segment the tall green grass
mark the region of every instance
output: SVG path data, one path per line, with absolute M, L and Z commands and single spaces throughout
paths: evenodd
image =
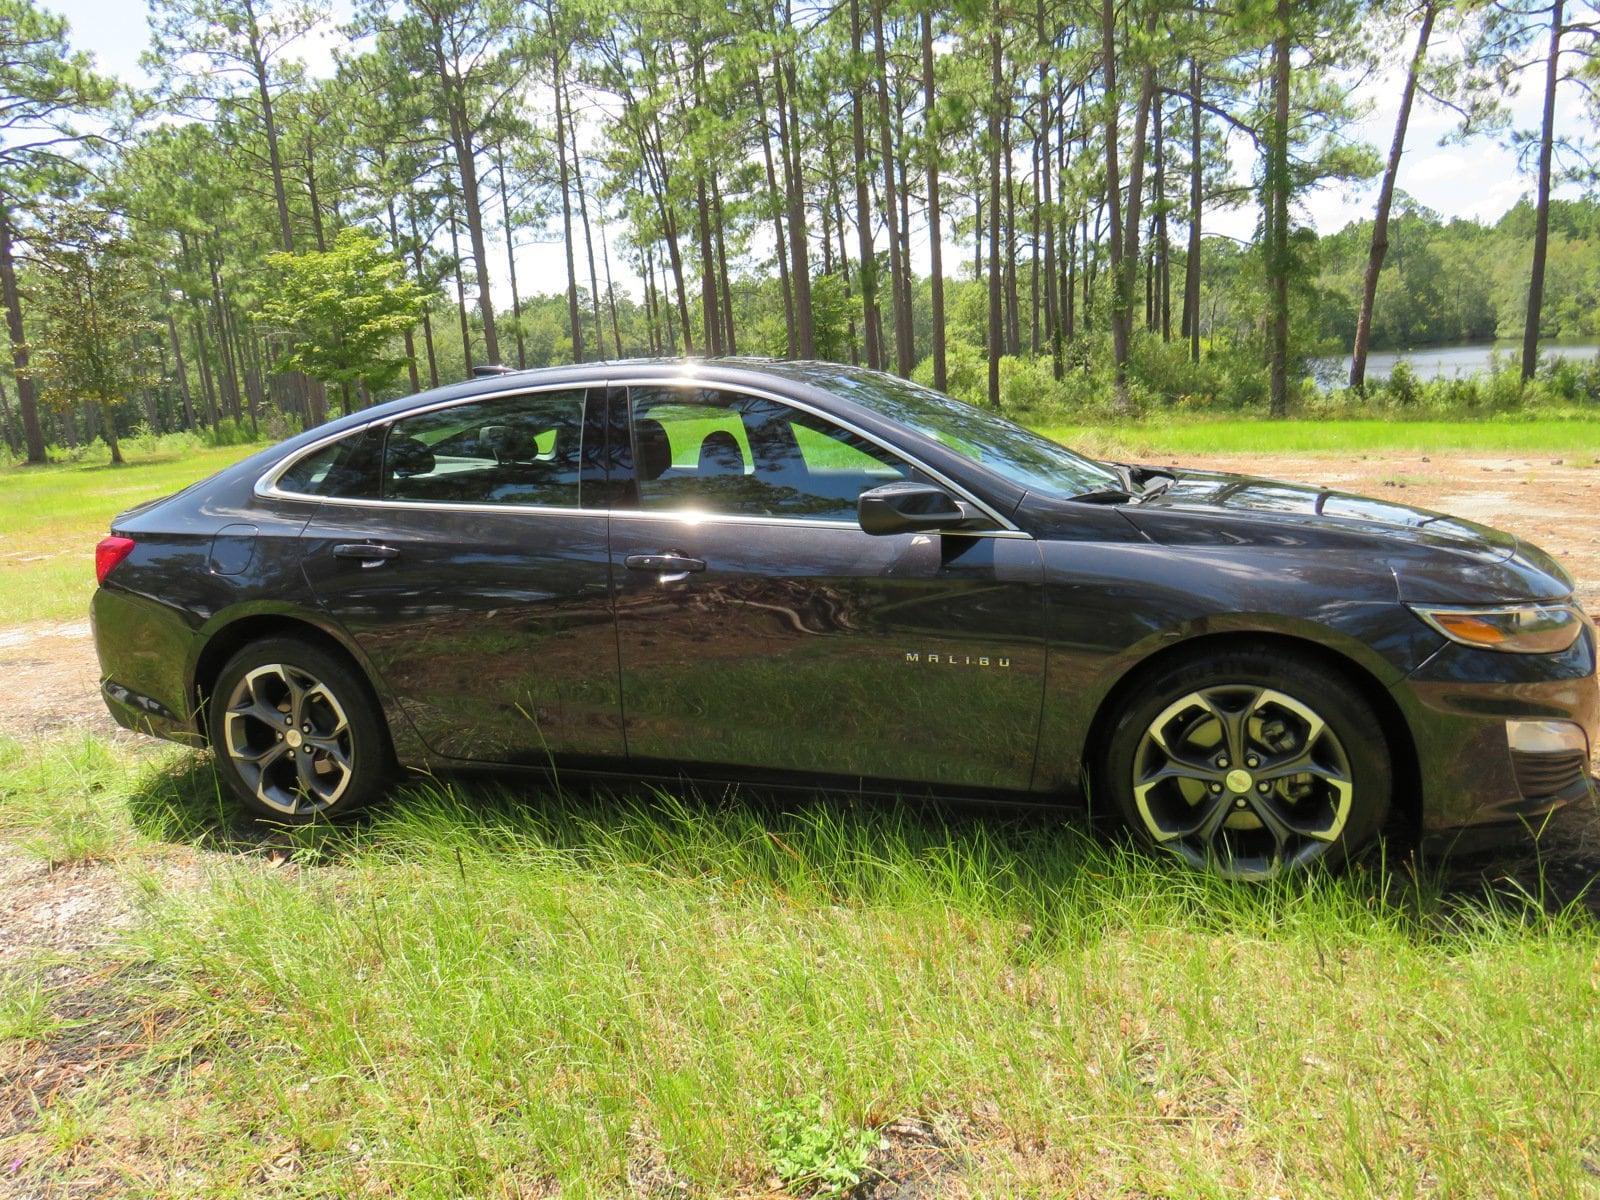
M 83 619 L 94 586 L 93 549 L 114 515 L 134 505 L 172 493 L 247 456 L 260 446 L 237 445 L 217 448 L 173 446 L 141 452 L 135 445 L 127 449 L 128 464 L 116 468 L 99 459 L 37 466 L 0 466 L 0 622 Z
M 624 1196 L 765 1194 L 785 1174 L 802 1195 L 867 1132 L 904 1117 L 942 1131 L 943 1188 L 972 1195 L 1583 1195 L 1600 1149 L 1600 992 L 1593 986 L 1600 936 L 1586 913 L 1450 892 L 1375 859 L 1348 876 L 1251 889 L 1204 881 L 1055 816 L 805 798 L 554 792 L 540 785 L 420 781 L 363 825 L 261 836 L 219 800 L 205 759 L 182 758 L 139 769 L 101 794 L 147 849 L 200 857 L 202 875 L 171 883 L 140 869 L 146 916 L 127 947 L 123 999 L 150 1033 L 139 1056 L 72 1115 L 70 1153 L 41 1122 L 4 1147 L 26 1164 L 23 1186 L 92 1166 L 112 1189 L 154 1195 Z M 9 1003 L 19 1029 L 46 1028 L 35 999 L 20 993 Z M 7 816 L 28 824 L 39 799 L 13 791 Z M 866 1165 L 893 1168 L 894 1153 L 878 1149 Z

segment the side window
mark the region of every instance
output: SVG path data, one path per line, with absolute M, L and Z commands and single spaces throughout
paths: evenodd
M 389 429 L 383 456 L 381 495 L 383 499 L 448 504 L 491 504 L 567 507 L 578 507 L 585 391 L 581 389 L 503 397 L 444 408 L 397 420 Z
M 873 443 L 822 418 L 769 399 L 729 391 L 656 387 L 632 389 L 630 403 L 640 507 L 646 510 L 692 510 L 719 514 L 852 520 L 860 492 L 885 483 L 922 477 L 905 463 Z
M 354 499 L 372 499 L 378 494 L 378 445 L 382 435 L 364 428 L 298 459 L 278 477 L 275 486 L 281 491 L 309 496 Z

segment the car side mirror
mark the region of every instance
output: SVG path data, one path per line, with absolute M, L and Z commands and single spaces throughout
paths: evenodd
M 882 535 L 946 529 L 961 525 L 967 520 L 967 514 L 950 494 L 935 485 L 911 481 L 887 484 L 861 492 L 858 501 L 858 522 L 867 534 Z

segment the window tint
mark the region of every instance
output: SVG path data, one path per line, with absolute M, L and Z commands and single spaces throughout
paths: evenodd
M 730 515 L 853 519 L 860 492 L 886 483 L 922 477 L 903 462 L 871 442 L 824 419 L 769 399 L 730 392 L 664 388 L 634 388 L 631 395 L 634 449 L 641 507 L 648 510 L 691 510 Z
M 584 393 L 581 389 L 506 397 L 435 410 L 396 421 L 389 430 L 383 461 L 382 494 L 383 499 L 437 503 L 526 505 L 578 507 Z
M 378 493 L 377 446 L 379 436 L 365 428 L 298 459 L 277 479 L 276 486 L 281 491 L 311 496 L 359 499 L 373 499 Z

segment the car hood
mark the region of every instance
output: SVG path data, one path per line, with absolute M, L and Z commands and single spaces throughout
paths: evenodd
M 1163 493 L 1118 509 L 1146 538 L 1167 545 L 1268 545 L 1366 553 L 1394 570 L 1402 600 L 1469 604 L 1492 599 L 1554 598 L 1571 593 L 1571 577 L 1544 552 L 1503 531 L 1471 521 L 1414 506 L 1314 486 L 1222 473 L 1183 470 Z
M 1183 471 L 1165 491 L 1124 511 L 1138 525 L 1145 514 L 1193 514 L 1199 516 L 1243 516 L 1265 519 L 1284 531 L 1295 528 L 1335 535 L 1342 533 L 1380 534 L 1421 544 L 1461 551 L 1488 561 L 1501 561 L 1515 553 L 1518 542 L 1514 536 L 1480 524 L 1416 507 L 1315 486 L 1214 472 Z

